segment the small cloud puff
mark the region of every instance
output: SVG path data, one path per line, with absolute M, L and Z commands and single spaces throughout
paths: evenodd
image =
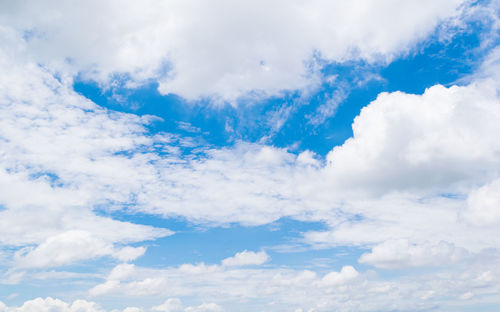
M 255 252 L 245 250 L 241 252 L 236 253 L 234 257 L 229 257 L 221 261 L 223 266 L 239 266 L 256 265 L 260 265 L 266 263 L 270 258 L 265 251 Z

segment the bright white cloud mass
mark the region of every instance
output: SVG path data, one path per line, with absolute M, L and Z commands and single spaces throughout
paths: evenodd
M 160 93 L 176 93 L 190 100 L 203 96 L 214 96 L 229 100 L 255 92 L 264 96 L 275 95 L 284 90 L 312 87 L 319 82 L 318 61 L 344 61 L 352 59 L 364 59 L 370 62 L 378 60 L 388 61 L 398 54 L 407 52 L 415 43 L 424 38 L 444 19 L 454 18 L 460 12 L 462 0 L 440 0 L 395 2 L 390 0 L 353 3 L 349 1 L 163 1 L 118 1 L 86 1 L 84 6 L 64 1 L 14 1 L 3 4 L 2 18 L 11 29 L 25 38 L 26 52 L 31 59 L 47 64 L 54 70 L 73 75 L 77 73 L 106 85 L 112 82 L 116 74 L 130 76 L 129 85 L 135 85 L 149 79 L 158 80 Z
M 499 1 L 338 1 L 1 1 L 0 6 L 0 312 L 273 311 L 494 311 L 500 304 L 500 53 L 498 46 Z M 330 138 L 347 138 L 334 145 Z

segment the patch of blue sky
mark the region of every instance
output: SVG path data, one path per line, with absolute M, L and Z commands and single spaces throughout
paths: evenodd
M 63 187 L 64 183 L 57 174 L 49 172 L 45 172 L 41 171 L 43 172 L 38 172 L 30 174 L 29 177 L 30 179 L 35 180 L 41 179 L 46 181 L 49 182 L 51 187 Z
M 162 267 L 175 266 L 185 263 L 195 263 L 218 264 L 224 259 L 244 250 L 255 251 L 265 250 L 272 258 L 269 265 L 276 266 L 290 265 L 311 268 L 315 266 L 311 259 L 329 258 L 336 254 L 345 256 L 343 261 L 332 262 L 330 268 L 349 263 L 354 256 L 356 260 L 361 251 L 350 250 L 348 257 L 344 248 L 327 250 L 323 249 L 315 250 L 304 244 L 301 239 L 304 232 L 312 230 L 316 231 L 325 230 L 325 224 L 318 222 L 303 222 L 287 218 L 282 218 L 270 224 L 258 226 L 244 226 L 237 224 L 233 224 L 217 227 L 209 227 L 189 222 L 179 218 L 162 218 L 155 216 L 141 213 L 135 214 L 125 214 L 121 212 L 107 213 L 102 212 L 101 215 L 112 216 L 115 220 L 128 221 L 135 223 L 170 229 L 176 233 L 174 235 L 162 238 L 146 243 L 148 250 L 146 254 L 135 261 L 136 264 L 151 267 Z M 325 267 L 327 263 L 323 263 L 318 269 Z

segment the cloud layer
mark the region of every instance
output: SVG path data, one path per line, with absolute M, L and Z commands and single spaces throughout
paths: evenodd
M 59 81 L 43 68 L 32 63 L 15 63 L 15 56 L 5 54 L 2 70 L 1 110 L 2 134 L 1 182 L 5 191 L 1 199 L 4 244 L 19 246 L 35 244 L 48 248 L 55 241 L 63 241 L 72 235 L 58 236 L 62 232 L 73 233 L 93 232 L 84 250 L 91 251 L 96 246 L 107 246 L 100 255 L 113 255 L 111 243 L 127 243 L 151 239 L 171 234 L 169 231 L 117 221 L 95 215 L 94 209 L 137 211 L 166 217 L 180 216 L 194 222 L 214 225 L 231 222 L 239 222 L 246 225 L 265 224 L 283 217 L 326 222 L 332 227 L 330 232 L 306 233 L 306 242 L 320 245 L 351 244 L 360 245 L 381 243 L 389 239 L 410 239 L 417 244 L 436 239 L 473 249 L 497 246 L 495 227 L 479 227 L 484 223 L 495 223 L 496 184 L 499 174 L 499 141 L 494 134 L 499 132 L 500 111 L 496 76 L 483 77 L 463 86 L 446 87 L 438 85 L 427 89 L 424 94 L 384 93 L 362 110 L 353 123 L 354 136 L 330 152 L 324 163 L 308 150 L 296 156 L 284 149 L 245 143 L 224 149 L 204 148 L 200 158 L 180 156 L 184 140 L 168 134 L 149 135 L 144 126 L 154 118 L 107 111 L 73 92 L 65 81 Z M 30 190 L 31 197 L 23 196 L 21 190 Z M 434 216 L 432 221 L 427 220 L 425 211 Z M 70 260 L 80 258 L 68 255 Z M 44 249 L 33 249 L 37 253 Z
M 124 78 L 131 87 L 151 79 L 160 82 L 159 90 L 163 93 L 174 93 L 188 99 L 211 96 L 230 101 L 242 96 L 260 95 L 278 95 L 281 91 L 309 88 L 319 82 L 319 60 L 342 62 L 349 60 L 386 61 L 408 50 L 431 33 L 441 21 L 455 17 L 459 12 L 460 0 L 414 1 L 396 2 L 389 0 L 351 3 L 347 1 L 256 1 L 235 3 L 231 1 L 217 0 L 213 1 L 149 1 L 138 3 L 134 1 L 87 1 L 77 5 L 58 0 L 42 4 L 36 1 L 19 1 L 2 5 L 1 20 L 25 38 L 27 51 L 30 57 L 50 67 L 71 75 L 80 73 L 83 77 L 99 81 L 107 86 Z
M 252 307 L 271 310 L 355 311 L 455 309 L 454 302 L 499 302 L 500 196 L 500 84 L 500 48 L 491 51 L 479 69 L 455 86 L 432 85 L 421 94 L 385 91 L 364 107 L 352 123 L 353 136 L 323 157 L 307 150 L 297 153 L 260 143 L 240 142 L 222 148 L 196 143 L 197 129 L 179 124 L 192 132 L 192 137 L 149 131 L 148 126 L 160 118 L 122 113 L 101 107 L 72 90 L 75 77 L 97 81 L 104 88 L 122 87 L 131 88 L 154 80 L 162 93 L 174 93 L 190 100 L 206 97 L 230 102 L 243 97 L 280 95 L 284 90 L 306 90 L 329 79 L 320 75 L 323 63 L 352 61 L 385 62 L 408 51 L 435 30 L 439 23 L 453 23 L 464 8 L 459 0 L 432 1 L 364 1 L 360 3 L 322 1 L 302 2 L 255 2 L 237 5 L 229 1 L 193 2 L 180 1 L 139 3 L 121 1 L 73 3 L 24 1 L 1 4 L 0 27 L 0 284 L 12 285 L 30 281 L 89 278 L 80 298 L 152 299 L 150 306 L 131 305 L 121 311 L 220 311 L 234 307 Z M 169 229 L 119 220 L 134 213 L 162 219 L 176 218 L 202 227 L 266 225 L 282 218 L 323 223 L 324 230 L 304 230 L 295 244 L 312 249 L 345 247 L 361 250 L 354 262 L 323 271 L 277 265 L 267 248 L 241 251 L 216 263 L 190 263 L 152 268 L 131 263 L 146 253 L 145 242 L 175 234 Z M 12 308 L 0 303 L 0 311 L 102 312 L 94 302 L 77 300 L 70 304 L 57 299 L 39 297 Z M 106 259 L 105 267 L 87 273 L 71 272 L 71 266 Z M 336 109 L 333 103 L 323 110 L 326 117 Z M 383 275 L 395 269 L 393 279 Z

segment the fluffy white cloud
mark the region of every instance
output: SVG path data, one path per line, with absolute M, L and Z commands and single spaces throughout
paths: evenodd
M 184 310 L 186 312 L 218 312 L 223 311 L 223 308 L 220 306 L 214 303 L 206 303 L 196 306 L 189 307 Z
M 426 90 L 423 95 L 416 95 L 399 92 L 380 94 L 375 101 L 363 109 L 353 124 L 353 137 L 329 153 L 328 158 L 331 168 L 331 174 L 344 184 L 364 190 L 368 189 L 383 192 L 398 190 L 416 190 L 423 189 L 438 192 L 452 191 L 454 186 L 461 181 L 475 181 L 484 182 L 487 177 L 481 176 L 483 170 L 494 170 L 490 174 L 496 171 L 500 162 L 497 152 L 500 148 L 500 142 L 493 133 L 498 133 L 499 125 L 496 121 L 500 115 L 500 107 L 497 91 L 498 83 L 491 78 L 465 86 L 453 86 L 448 88 L 437 85 Z
M 117 266 L 102 284 L 97 285 L 95 289 L 103 285 L 108 285 L 105 292 L 89 294 L 97 296 L 118 296 L 133 303 L 133 298 L 146 298 L 153 301 L 172 296 L 191 302 L 193 298 L 202 298 L 206 302 L 213 302 L 229 310 L 253 310 L 292 311 L 297 309 L 321 311 L 383 311 L 392 309 L 406 311 L 418 309 L 424 311 L 434 308 L 445 311 L 454 309 L 453 300 L 458 300 L 464 293 L 471 292 L 483 302 L 497 300 L 500 279 L 498 253 L 490 250 L 449 264 L 439 272 L 432 271 L 414 274 L 407 270 L 402 278 L 385 278 L 372 271 L 359 272 L 352 266 L 344 266 L 338 271 L 333 271 L 320 274 L 312 271 L 277 267 L 257 268 L 214 267 L 202 264 L 197 265 L 185 264 L 181 266 L 156 269 L 127 265 L 126 274 L 117 275 L 113 272 L 124 271 L 123 265 Z M 152 311 L 183 311 L 180 300 L 170 299 L 161 304 L 153 307 Z M 199 267 L 195 274 L 186 274 L 185 266 Z M 151 280 L 158 280 L 156 287 L 151 287 Z M 442 298 L 454 298 L 449 302 L 444 302 Z
M 480 226 L 485 225 L 485 226 L 498 224 L 500 221 L 500 179 L 497 179 L 481 187 L 470 192 L 467 201 L 467 207 L 464 212 L 465 219 L 473 224 Z
M 182 306 L 182 302 L 177 298 L 170 298 L 165 301 L 162 305 L 152 307 L 152 311 L 175 312 L 182 312 L 180 311 L 189 312 L 211 312 L 209 311 L 216 312 L 225 310 L 220 306 L 214 303 L 205 303 L 195 306 L 190 306 L 183 309 Z
M 370 245 L 396 239 L 408 240 L 418 245 L 430 242 L 434 244 L 444 241 L 476 251 L 486 247 L 499 247 L 498 234 L 493 227 L 476 226 L 484 223 L 481 213 L 489 216 L 490 223 L 496 222 L 495 204 L 497 200 L 496 181 L 500 172 L 500 141 L 495 134 L 500 132 L 500 100 L 498 96 L 498 70 L 493 71 L 489 68 L 490 74 L 475 80 L 468 85 L 446 87 L 438 85 L 427 89 L 422 96 L 397 92 L 380 94 L 377 99 L 364 108 L 353 124 L 354 135 L 342 145 L 334 148 L 327 156 L 328 164 L 324 170 L 325 182 L 342 200 L 338 205 L 348 219 L 330 219 L 331 231 L 306 233 L 306 240 L 312 243 L 331 245 Z M 498 53 L 493 52 L 492 57 L 498 57 Z
M 312 271 L 277 267 L 257 268 L 241 268 L 217 266 L 184 264 L 178 267 L 169 267 L 162 269 L 154 269 L 125 264 L 117 265 L 102 283 L 97 285 L 89 294 L 96 296 L 110 296 L 119 300 L 124 305 L 135 305 L 137 300 L 144 299 L 148 302 L 164 302 L 151 307 L 145 306 L 141 311 L 167 311 L 171 312 L 207 310 L 267 310 L 290 311 L 302 309 L 304 311 L 377 311 L 394 309 L 404 311 L 438 309 L 443 311 L 456 310 L 455 302 L 469 293 L 480 302 L 496 302 L 500 288 L 500 264 L 498 252 L 490 249 L 457 262 L 451 263 L 439 272 L 432 271 L 413 274 L 407 271 L 403 278 L 386 278 L 379 276 L 373 271 L 359 272 L 351 266 L 344 266 L 340 270 L 319 274 Z M 77 299 L 72 305 L 52 298 L 38 299 L 25 302 L 22 307 L 9 307 L 0 305 L 0 311 L 7 312 L 55 311 L 60 312 L 104 312 L 101 308 L 92 302 Z M 184 267 L 199 267 L 189 275 Z M 191 305 L 185 307 L 179 298 Z M 199 298 L 203 298 L 204 303 L 195 302 Z M 450 302 L 443 301 L 442 298 L 452 298 Z M 99 288 L 100 292 L 92 292 Z M 476 303 L 472 300 L 471 307 Z M 176 298 L 164 299 L 172 296 Z
M 244 250 L 244 251 L 236 253 L 234 257 L 230 257 L 222 260 L 222 265 L 227 266 L 238 266 L 255 265 L 259 265 L 263 264 L 268 261 L 269 261 L 270 257 L 268 255 L 265 251 L 255 252 Z
M 107 312 L 95 303 L 79 299 L 70 304 L 67 303 L 59 299 L 54 299 L 50 297 L 44 298 L 38 298 L 24 302 L 21 307 L 9 307 L 0 301 L 0 312 Z M 222 307 L 214 303 L 205 303 L 194 306 L 189 306 L 183 309 L 181 301 L 176 298 L 170 298 L 163 305 L 152 307 L 149 311 L 178 312 L 182 311 L 187 312 L 216 312 L 225 311 Z M 142 312 L 147 311 L 137 307 L 127 307 L 120 311 L 123 312 Z M 109 312 L 121 312 L 115 309 Z
M 189 264 L 163 269 L 151 269 L 129 265 L 119 265 L 112 270 L 105 281 L 90 290 L 90 295 L 97 297 L 109 295 L 119 295 L 149 297 L 159 297 L 167 295 L 172 295 L 178 297 L 187 297 L 194 296 L 219 303 L 230 302 L 229 307 L 236 307 L 232 304 L 241 304 L 241 300 L 245 301 L 259 298 L 265 301 L 271 300 L 275 301 L 281 305 L 291 303 L 296 306 L 310 306 L 320 294 L 325 294 L 334 291 L 340 292 L 338 296 L 343 296 L 362 281 L 358 272 L 351 266 L 343 267 L 340 272 L 331 272 L 323 277 L 318 277 L 315 272 L 279 268 L 257 269 L 247 269 L 236 267 L 206 265 L 202 263 L 197 265 Z M 176 299 L 168 300 L 163 304 L 153 307 L 154 311 L 177 311 L 180 307 Z M 187 308 L 183 311 L 197 311 L 202 308 L 214 308 L 218 306 L 204 305 Z M 314 297 L 308 298 L 306 297 L 315 293 Z
M 316 83 L 319 65 L 315 63 L 313 56 L 328 60 L 341 62 L 354 59 L 377 60 L 385 61 L 407 51 L 434 30 L 440 21 L 457 16 L 462 0 L 435 0 L 394 2 L 390 0 L 378 1 L 366 0 L 354 3 L 347 1 L 250 1 L 237 3 L 225 0 L 203 1 L 114 1 L 86 1 L 77 5 L 61 1 L 42 3 L 28 0 L 1 4 L 0 24 L 15 30 L 26 43 L 26 50 L 31 58 L 49 67 L 71 75 L 81 72 L 84 77 L 97 80 L 107 85 L 115 75 L 130 77 L 130 86 L 153 78 L 160 82 L 159 90 L 163 93 L 175 93 L 190 99 L 206 96 L 215 96 L 227 100 L 250 94 L 276 95 L 283 90 L 307 88 Z
M 55 235 L 50 237 L 35 248 L 25 248 L 16 253 L 15 258 L 17 267 L 22 268 L 28 268 L 51 267 L 71 264 L 79 260 L 90 259 L 109 255 L 123 261 L 131 261 L 144 254 L 146 248 L 142 247 L 135 248 L 128 246 L 121 249 L 117 249 L 110 243 L 98 238 L 94 237 L 91 233 L 77 230 L 72 230 Z
M 1 304 L 0 307 L 0 311 L 4 312 L 105 312 L 96 303 L 83 300 L 75 300 L 71 305 L 65 302 L 58 299 L 54 299 L 50 297 L 44 298 L 37 298 L 33 300 L 26 301 L 21 307 L 5 307 L 4 305 L 4 310 L 1 310 Z
M 435 265 L 448 265 L 456 262 L 468 255 L 464 249 L 456 247 L 452 244 L 442 241 L 436 244 L 420 244 L 418 245 L 409 243 L 408 240 L 389 240 L 373 247 L 371 252 L 363 254 L 360 258 L 359 262 L 376 266 L 377 267 L 387 269 L 411 267 Z
M 182 303 L 180 299 L 176 298 L 168 298 L 163 304 L 156 306 L 152 307 L 153 312 L 154 311 L 171 312 L 178 312 L 182 310 Z
M 123 248 L 113 252 L 113 256 L 118 259 L 125 262 L 131 261 L 137 259 L 137 258 L 142 256 L 146 252 L 146 248 L 144 247 L 135 247 L 127 246 Z
M 81 259 L 90 258 L 111 254 L 112 250 L 112 245 L 107 244 L 103 241 L 92 236 L 90 233 L 82 231 L 68 231 L 49 238 L 32 250 L 23 250 L 18 255 L 18 265 L 22 267 L 36 267 L 55 266 L 69 264 Z
M 350 282 L 356 279 L 359 275 L 359 274 L 355 269 L 354 267 L 350 266 L 343 266 L 340 272 L 331 272 L 326 275 L 322 278 L 320 283 L 321 285 L 330 286 L 342 285 Z
M 123 312 L 143 312 L 143 310 L 139 308 L 135 307 L 128 307 L 124 309 Z

